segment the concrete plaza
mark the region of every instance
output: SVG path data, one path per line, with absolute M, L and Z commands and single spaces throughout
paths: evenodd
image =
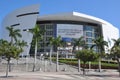
M 0 73 L 0 80 L 28 80 L 26 79 L 33 80 L 120 80 L 120 77 L 118 76 L 118 72 L 114 71 L 98 72 L 95 72 L 91 71 L 89 72 L 88 72 L 86 76 L 84 76 L 81 74 L 77 72 L 11 72 L 9 73 L 9 77 L 7 78 L 3 77 L 5 76 L 5 73 L 1 72 L 3 73 Z
M 42 61 L 38 60 L 37 62 L 38 64 L 36 66 L 36 71 L 34 72 L 32 72 L 33 62 L 32 64 L 33 59 L 32 58 L 27 60 L 27 63 L 30 63 L 26 65 L 26 59 L 19 59 L 18 63 L 16 60 L 11 61 L 12 65 L 12 72 L 9 73 L 9 77 L 7 78 L 5 78 L 6 63 L 7 62 L 3 60 L 1 64 L 0 65 L 0 80 L 28 80 L 26 79 L 33 80 L 120 80 L 119 73 L 118 74 L 117 70 L 102 70 L 102 72 L 98 72 L 94 70 L 87 71 L 85 76 L 82 75 L 82 71 L 78 72 L 77 69 L 77 67 L 74 67 L 70 65 L 63 64 L 59 64 L 59 72 L 57 72 L 55 71 L 56 67 L 56 64 L 54 63 L 52 63 L 51 67 L 48 60 L 44 61 L 46 60 L 40 60 Z

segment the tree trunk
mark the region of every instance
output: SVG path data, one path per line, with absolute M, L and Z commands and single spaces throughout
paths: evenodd
M 33 68 L 33 73 L 35 70 L 36 65 L 36 61 L 37 49 L 37 40 L 36 38 L 35 49 L 34 59 Z
M 101 72 L 101 58 L 99 56 L 99 72 Z
M 118 62 L 119 66 L 119 78 L 120 76 L 120 62 Z
M 11 72 L 11 67 L 10 58 L 8 59 L 9 61 L 9 72 Z M 10 42 L 12 46 L 13 44 L 13 37 L 11 37 L 11 42 Z
M 50 53 L 50 64 L 51 66 L 52 62 L 51 58 L 53 46 L 51 46 Z
M 80 59 L 78 59 L 78 72 L 80 72 Z
M 118 64 L 118 68 L 119 76 L 120 78 L 120 58 L 117 59 Z
M 28 71 L 28 54 L 26 57 L 26 71 Z
M 46 72 L 46 61 L 44 56 L 44 72 Z
M 6 73 L 6 77 L 8 77 L 9 68 L 10 64 L 10 59 L 8 59 L 7 62 L 7 66 Z
M 57 50 L 56 62 L 56 72 L 60 71 L 59 70 L 59 66 L 58 57 L 58 52 Z
M 11 72 L 11 64 L 9 60 L 9 72 Z
M 89 72 L 91 68 L 91 62 L 89 62 Z
M 83 75 L 85 75 L 85 63 L 83 63 Z

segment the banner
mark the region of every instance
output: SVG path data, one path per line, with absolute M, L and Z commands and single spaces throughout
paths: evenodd
M 60 36 L 63 38 L 81 38 L 79 37 L 83 36 L 83 25 L 69 24 L 57 24 L 57 37 Z

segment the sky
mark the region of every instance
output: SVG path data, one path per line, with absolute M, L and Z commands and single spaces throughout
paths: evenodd
M 109 22 L 115 26 L 120 30 L 120 0 L 1 0 L 0 3 L 0 31 L 2 27 L 2 21 L 6 15 L 15 10 L 23 7 L 28 6 L 35 4 L 40 4 L 40 10 L 39 8 L 40 14 L 39 14 L 40 16 L 44 15 L 53 14 L 69 12 L 73 12 L 73 11 L 82 13 L 96 17 L 100 18 Z M 1 35 L 2 35 L 1 31 L 0 34 Z

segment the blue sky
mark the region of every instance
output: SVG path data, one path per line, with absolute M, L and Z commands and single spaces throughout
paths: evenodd
M 2 28 L 1 23 L 4 17 L 8 14 L 14 10 L 15 10 L 22 7 L 27 6 L 34 4 L 40 4 L 40 15 L 54 14 L 59 13 L 66 12 L 70 12 L 74 11 L 87 14 L 90 15 L 103 19 L 109 22 L 115 26 L 120 30 L 120 0 L 1 0 L 0 3 L 0 29 Z M 1 31 L 0 34 L 2 34 Z

